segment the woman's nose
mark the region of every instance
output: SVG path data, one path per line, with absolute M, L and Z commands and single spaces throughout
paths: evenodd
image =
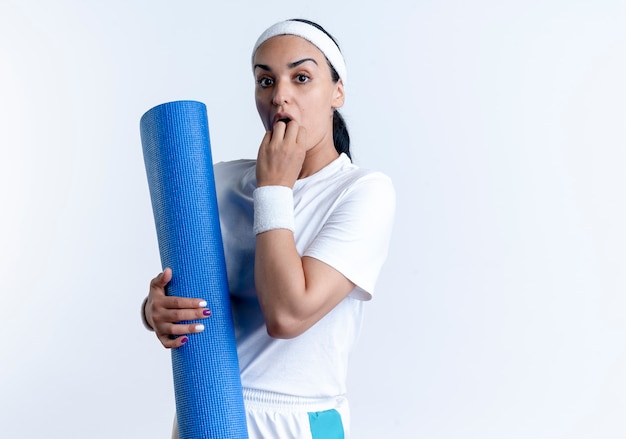
M 290 97 L 290 89 L 289 84 L 279 80 L 275 83 L 274 92 L 272 103 L 277 106 L 281 106 L 286 103 L 289 103 Z

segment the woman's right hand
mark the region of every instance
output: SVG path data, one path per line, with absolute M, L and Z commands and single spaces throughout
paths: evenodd
M 212 313 L 206 306 L 206 301 L 198 298 L 185 298 L 166 295 L 165 288 L 173 276 L 171 268 L 167 268 L 150 282 L 150 290 L 143 311 L 147 323 L 155 332 L 159 340 L 165 348 L 178 348 L 189 340 L 184 334 L 203 332 L 204 328 L 202 324 L 182 324 L 178 322 L 202 319 L 209 317 Z

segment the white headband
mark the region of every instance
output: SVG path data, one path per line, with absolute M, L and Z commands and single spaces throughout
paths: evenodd
M 285 35 L 294 35 L 305 39 L 317 47 L 325 56 L 336 71 L 346 86 L 347 79 L 347 72 L 344 58 L 336 43 L 324 32 L 313 26 L 303 22 L 289 20 L 274 24 L 262 33 L 254 46 L 252 53 L 252 58 L 261 44 L 274 36 Z

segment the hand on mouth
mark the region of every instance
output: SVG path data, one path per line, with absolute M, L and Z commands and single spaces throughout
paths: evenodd
M 286 124 L 286 125 L 294 119 L 289 114 L 285 113 L 277 113 L 274 117 L 272 127 L 274 127 L 278 122 L 282 122 Z

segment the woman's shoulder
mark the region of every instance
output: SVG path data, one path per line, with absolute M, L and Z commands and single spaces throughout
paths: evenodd
M 383 204 L 387 205 L 394 202 L 396 195 L 392 179 L 382 171 L 372 169 L 355 164 L 346 156 L 333 163 L 314 176 L 308 178 L 301 182 L 297 182 L 294 190 L 300 197 L 333 200 L 336 205 L 356 202 L 360 205 L 370 205 Z
M 213 166 L 216 176 L 224 177 L 238 178 L 242 175 L 255 171 L 256 160 L 250 159 L 238 159 L 236 160 L 216 162 Z
M 256 183 L 256 160 L 248 159 L 237 159 L 239 160 L 225 161 L 214 163 L 214 173 L 216 184 L 220 187 L 224 189 L 229 187 L 234 188 L 238 188 L 242 190 L 250 185 L 254 186 Z
M 383 184 L 389 185 L 391 182 L 391 178 L 382 172 L 364 167 L 354 163 L 344 152 L 339 157 L 317 173 L 302 182 L 307 184 L 309 180 L 315 183 L 323 182 L 329 186 L 342 187 L 351 186 L 360 182 L 367 181 L 379 181 Z
M 388 175 L 381 171 L 360 166 L 350 162 L 344 164 L 339 172 L 336 174 L 338 178 L 344 179 L 348 182 L 350 187 L 354 188 L 358 188 L 361 186 L 378 186 L 393 190 L 393 186 L 392 179 Z
M 340 181 L 337 182 L 338 196 L 345 202 L 351 203 L 356 202 L 360 205 L 376 206 L 376 209 L 381 208 L 393 211 L 395 206 L 396 192 L 391 177 L 382 171 L 368 168 L 351 163 L 347 167 L 346 165 L 340 173 Z
M 215 170 L 226 170 L 231 171 L 239 169 L 244 170 L 252 168 L 256 165 L 256 160 L 252 159 L 236 159 L 238 160 L 222 161 L 218 162 L 213 165 Z

